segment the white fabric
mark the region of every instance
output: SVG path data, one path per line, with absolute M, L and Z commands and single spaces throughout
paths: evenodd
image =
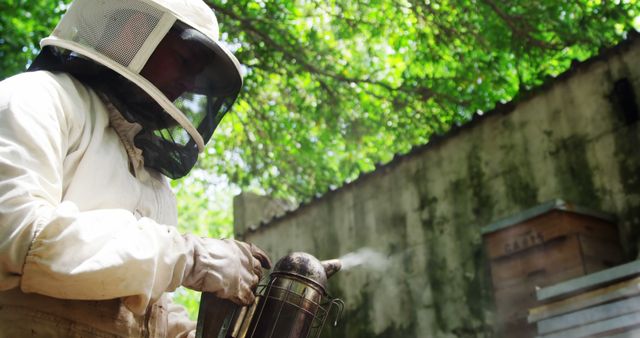
M 219 41 L 219 31 L 217 19 L 211 8 L 204 1 L 182 0 L 150 0 L 150 3 L 155 7 L 160 8 L 175 15 L 177 19 L 185 23 L 206 35 L 216 42 Z
M 165 293 L 178 287 L 193 268 L 195 247 L 173 228 L 177 221 L 175 199 L 165 179 L 141 166 L 141 161 L 129 161 L 126 149 L 115 130 L 110 126 L 108 109 L 97 94 L 68 75 L 40 71 L 17 75 L 0 83 L 0 290 L 10 290 L 19 287 L 26 304 L 30 292 L 45 295 L 49 302 L 63 301 L 51 297 L 73 300 L 106 300 L 122 297 L 122 303 L 134 316 L 148 316 L 151 305 Z M 216 253 L 222 259 L 210 261 L 208 268 L 217 269 L 222 276 L 237 276 L 243 266 L 222 266 L 230 261 L 225 256 L 237 253 L 220 248 Z M 173 318 L 166 331 L 175 332 L 173 326 L 188 327 L 183 316 L 166 314 L 166 308 L 163 321 Z M 125 130 L 120 135 L 133 135 Z M 209 285 L 210 290 L 222 286 Z M 4 297 L 0 291 L 0 304 Z

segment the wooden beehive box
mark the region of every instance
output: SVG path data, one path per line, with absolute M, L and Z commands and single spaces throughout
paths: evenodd
M 554 200 L 492 224 L 482 229 L 483 239 L 491 273 L 496 309 L 496 328 L 502 337 L 534 337 L 536 332 L 535 327 L 527 323 L 528 309 L 539 304 L 535 296 L 536 289 L 588 274 L 620 264 L 623 260 L 623 254 L 619 240 L 617 227 L 613 217 L 578 207 L 561 200 Z

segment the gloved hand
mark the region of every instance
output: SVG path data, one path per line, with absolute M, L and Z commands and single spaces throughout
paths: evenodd
M 193 290 L 214 293 L 218 298 L 228 299 L 240 305 L 248 305 L 254 302 L 255 296 L 254 291 L 262 277 L 263 268 L 267 269 L 271 268 L 271 262 L 266 253 L 255 245 L 235 240 L 224 240 L 198 237 L 187 233 L 184 238 L 192 249 L 192 255 L 188 256 L 182 281 L 182 285 Z

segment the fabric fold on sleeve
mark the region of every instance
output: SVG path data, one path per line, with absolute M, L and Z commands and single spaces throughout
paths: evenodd
M 161 225 L 148 218 L 136 219 L 133 214 L 125 210 L 113 209 L 79 212 L 73 203 L 64 202 L 56 208 L 51 219 L 38 233 L 31 246 L 26 258 L 20 285 L 23 292 L 34 292 L 57 298 L 97 300 L 125 297 L 124 304 L 134 313 L 143 314 L 150 303 L 156 300 L 166 291 L 173 291 L 180 285 L 191 249 L 174 227 Z

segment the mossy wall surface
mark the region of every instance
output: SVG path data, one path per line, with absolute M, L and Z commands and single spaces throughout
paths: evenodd
M 491 283 L 482 244 L 481 227 L 547 201 L 559 198 L 598 211 L 617 215 L 624 249 L 630 259 L 636 257 L 640 225 L 640 124 L 623 113 L 614 91 L 614 83 L 623 79 L 630 83 L 636 98 L 640 98 L 640 44 L 636 43 L 600 60 L 582 66 L 521 102 L 511 112 L 490 114 L 471 126 L 409 155 L 401 157 L 347 185 L 239 237 L 263 247 L 276 259 L 291 251 L 307 251 L 322 259 L 334 258 L 365 247 L 379 251 L 388 257 L 391 264 L 383 271 L 362 268 L 339 272 L 331 281 L 329 289 L 332 295 L 342 298 L 347 305 L 337 328 L 328 328 L 325 337 L 343 338 L 426 337 L 492 337 L 494 314 Z M 235 213 L 259 212 L 247 206 Z

